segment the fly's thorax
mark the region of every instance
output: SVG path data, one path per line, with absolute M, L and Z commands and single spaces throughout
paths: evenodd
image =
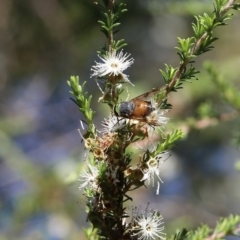
M 131 117 L 132 114 L 135 108 L 135 106 L 134 102 L 130 101 L 128 102 L 124 102 L 120 103 L 119 108 L 119 115 L 123 117 L 127 117 L 127 118 Z

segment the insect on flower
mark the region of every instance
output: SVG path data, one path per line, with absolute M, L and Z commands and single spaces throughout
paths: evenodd
M 154 96 L 162 91 L 164 91 L 164 88 L 160 87 L 161 88 L 155 88 L 150 91 L 140 95 L 136 97 L 129 101 L 121 102 L 118 106 L 116 105 L 114 109 L 114 112 L 117 117 L 121 117 L 125 118 L 138 120 L 138 121 L 147 123 L 148 124 L 154 126 L 159 126 L 166 123 L 168 119 L 168 118 L 162 116 L 166 111 L 160 109 L 161 102 L 156 101 L 154 100 Z M 117 110 L 118 107 L 118 112 Z

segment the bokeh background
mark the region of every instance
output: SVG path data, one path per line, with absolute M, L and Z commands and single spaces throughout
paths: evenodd
M 79 121 L 82 117 L 75 104 L 70 99 L 69 88 L 66 82 L 71 75 L 79 75 L 81 81 L 87 81 L 86 90 L 93 95 L 92 107 L 96 112 L 95 124 L 100 128 L 102 119 L 108 116 L 108 110 L 103 104 L 97 103 L 100 93 L 94 80 L 90 78 L 90 68 L 97 59 L 96 51 L 102 47 L 106 40 L 99 30 L 99 9 L 89 0 L 0 0 L 0 144 L 0 239 L 32 239 L 67 240 L 84 239 L 83 228 L 87 226 L 83 194 L 78 188 L 80 183 L 73 180 L 85 166 L 83 159 L 83 144 L 77 130 L 80 126 Z M 201 222 L 214 226 L 217 218 L 234 213 L 240 213 L 240 201 L 239 174 L 234 167 L 240 155 L 238 147 L 232 143 L 239 123 L 236 119 L 200 129 L 190 129 L 186 138 L 178 143 L 173 150 L 170 158 L 163 164 L 162 177 L 164 181 L 160 189 L 160 195 L 156 197 L 155 188 L 142 189 L 133 194 L 134 200 L 132 205 L 140 205 L 144 207 L 151 201 L 150 207 L 160 209 L 165 220 L 166 231 L 171 234 L 178 227 L 196 228 Z M 194 19 L 193 14 L 201 14 L 205 12 L 212 12 L 212 0 L 194 1 L 135 0 L 126 2 L 129 10 L 122 19 L 121 31 L 116 35 L 117 40 L 123 38 L 129 43 L 125 50 L 130 53 L 135 60 L 134 65 L 127 72 L 135 86 L 128 89 L 132 97 L 164 84 L 158 69 L 164 69 L 164 63 L 179 66 L 178 57 L 176 53 L 177 37 L 192 37 L 191 23 Z M 170 102 L 174 105 L 169 115 L 176 125 L 182 125 L 185 120 L 197 115 L 197 110 L 202 103 L 208 101 L 218 113 L 224 113 L 233 110 L 221 98 L 219 91 L 202 68 L 202 63 L 207 59 L 213 61 L 222 76 L 240 90 L 240 30 L 240 16 L 237 12 L 227 27 L 216 28 L 215 36 L 221 38 L 214 44 L 215 49 L 198 58 L 195 66 L 202 72 L 198 76 L 199 80 L 184 84 L 184 89 L 170 95 Z

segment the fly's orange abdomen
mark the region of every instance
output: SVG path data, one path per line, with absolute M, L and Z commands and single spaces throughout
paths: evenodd
M 133 111 L 132 116 L 135 118 L 139 118 L 144 117 L 150 114 L 154 109 L 151 104 L 150 102 L 146 101 L 139 100 L 135 100 L 133 101 L 135 106 Z

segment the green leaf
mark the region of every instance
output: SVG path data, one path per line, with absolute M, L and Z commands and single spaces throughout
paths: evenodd
M 164 142 L 160 142 L 157 147 L 154 154 L 157 155 L 166 150 L 168 150 L 172 148 L 175 142 L 181 139 L 182 137 L 183 139 L 183 134 L 182 130 L 176 129 L 177 130 L 173 130 L 170 134 L 168 134 Z
M 84 94 L 83 89 L 86 84 L 86 82 L 83 83 L 82 86 L 79 84 L 79 77 L 77 76 L 72 76 L 71 75 L 70 80 L 67 81 L 68 85 L 71 87 L 72 91 L 69 92 L 76 98 L 72 100 L 78 105 L 79 109 L 85 117 L 87 125 L 88 125 L 88 131 L 90 134 L 94 134 L 95 132 L 95 127 L 93 123 L 93 113 L 94 113 L 90 107 L 91 99 L 92 101 L 92 96 L 87 97 L 87 93 L 85 93 Z
M 183 230 L 175 234 L 174 239 L 175 240 L 187 240 L 188 238 L 188 231 L 184 228 Z

